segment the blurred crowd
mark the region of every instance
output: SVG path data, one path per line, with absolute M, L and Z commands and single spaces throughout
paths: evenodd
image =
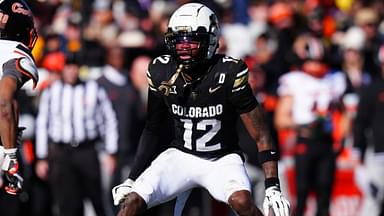
M 384 184 L 380 179 L 384 177 L 384 170 L 367 165 L 367 152 L 372 152 L 373 164 L 379 165 L 383 163 L 384 141 L 380 135 L 384 133 L 383 116 L 374 113 L 380 112 L 380 102 L 384 102 L 384 92 L 375 89 L 383 89 L 384 65 L 384 0 L 205 0 L 200 2 L 211 8 L 218 16 L 221 28 L 221 34 L 219 52 L 237 58 L 244 59 L 250 70 L 249 81 L 257 98 L 267 112 L 270 128 L 280 152 L 280 171 L 283 181 L 283 188 L 298 215 L 327 215 L 328 209 L 332 216 L 383 215 Z M 119 127 L 118 149 L 110 159 L 102 146 L 100 152 L 105 211 L 105 215 L 113 215 L 116 210 L 111 201 L 110 187 L 127 178 L 145 120 L 147 87 L 146 68 L 152 58 L 167 53 L 163 37 L 171 13 L 181 4 L 192 1 L 180 0 L 29 0 L 28 2 L 35 15 L 39 38 L 33 51 L 33 55 L 39 68 L 40 82 L 35 90 L 31 90 L 32 83 L 22 92 L 20 125 L 27 127 L 23 148 L 24 174 L 26 181 L 25 191 L 18 199 L 19 208 L 11 215 L 55 215 L 55 203 L 49 185 L 48 165 L 39 163 L 42 159 L 36 148 L 36 118 L 40 112 L 39 107 L 41 95 L 55 80 L 61 79 L 66 65 L 74 63 L 67 60 L 75 54 L 81 80 L 95 80 L 105 88 L 115 110 Z M 206 200 L 192 196 L 190 202 L 198 204 L 199 208 L 190 208 L 189 215 L 224 215 L 222 211 L 213 208 L 224 208 L 218 203 L 210 205 L 210 214 L 203 207 Z M 262 175 L 252 174 L 259 172 L 254 149 L 246 149 L 251 178 L 258 179 Z M 170 215 L 169 209 L 153 211 L 151 215 Z M 352 198 L 339 206 L 336 195 Z M 343 179 L 352 185 L 346 193 L 337 189 L 344 187 Z M 312 197 L 313 189 L 318 199 L 315 205 L 306 201 Z M 256 200 L 263 198 L 255 185 Z M 325 179 L 316 183 L 310 182 L 314 179 Z M 297 166 L 297 163 L 305 164 L 309 167 Z M 377 176 L 370 178 L 372 171 Z M 246 138 L 240 142 L 250 142 Z M 316 163 L 323 160 L 327 163 Z M 359 101 L 367 101 L 363 105 Z

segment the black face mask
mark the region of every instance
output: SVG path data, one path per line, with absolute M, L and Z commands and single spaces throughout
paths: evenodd
M 194 61 L 194 59 L 199 58 L 200 53 L 200 42 L 191 40 L 193 38 L 183 38 L 179 40 L 176 40 L 175 49 L 175 51 L 177 55 L 178 61 L 182 62 L 183 61 Z M 180 56 L 184 56 L 182 55 L 190 56 L 190 58 L 188 59 L 184 59 Z
M 166 35 L 166 43 L 169 50 L 178 63 L 184 65 L 188 68 L 194 67 L 195 64 L 199 64 L 206 60 L 208 51 L 209 41 L 209 33 L 193 32 L 167 32 Z M 192 57 L 194 58 L 186 59 L 181 59 L 177 51 L 181 51 L 180 49 L 176 51 L 176 44 L 181 43 L 196 43 L 197 41 L 199 44 L 197 54 Z M 192 56 L 192 49 L 187 49 L 182 51 L 190 52 L 188 54 Z

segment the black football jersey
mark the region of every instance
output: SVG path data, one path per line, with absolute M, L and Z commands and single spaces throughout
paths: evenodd
M 248 83 L 248 69 L 245 63 L 241 60 L 222 55 L 216 55 L 210 60 L 210 65 L 205 72 L 195 72 L 200 74 L 204 74 L 190 82 L 185 80 L 182 74 L 179 75 L 173 85 L 169 86 L 169 95 L 160 90 L 162 85 L 169 80 L 175 74 L 178 64 L 168 55 L 164 55 L 156 58 L 150 63 L 147 75 L 149 84 L 150 94 L 155 96 L 157 101 L 161 97 L 174 121 L 174 139 L 170 145 L 186 152 L 191 153 L 200 157 L 211 158 L 219 157 L 232 152 L 240 152 L 236 127 L 236 122 L 239 118 L 239 114 L 248 112 L 255 108 L 258 104 L 254 96 Z M 157 109 L 148 109 L 150 112 Z M 149 100 L 154 97 L 152 95 Z

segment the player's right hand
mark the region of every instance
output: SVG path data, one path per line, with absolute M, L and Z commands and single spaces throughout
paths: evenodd
M 19 171 L 19 164 L 16 155 L 17 148 L 12 148 L 14 149 L 4 149 L 4 160 L 1 168 L 2 170 L 2 175 L 3 183 L 5 187 L 5 191 L 10 194 L 15 195 L 19 193 L 21 191 L 23 183 L 23 178 L 20 176 Z
M 132 190 L 132 189 L 134 182 L 133 180 L 128 178 L 128 179 L 121 184 L 114 187 L 113 186 L 112 193 L 113 198 L 114 202 L 114 205 L 119 205 Z

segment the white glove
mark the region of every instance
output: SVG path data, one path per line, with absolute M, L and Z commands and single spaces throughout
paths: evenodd
M 23 183 L 23 179 L 20 174 L 19 171 L 19 165 L 16 154 L 17 150 L 17 148 L 13 148 L 11 149 L 4 149 L 4 158 L 3 162 L 1 166 L 2 174 L 2 182 L 5 183 L 5 191 L 10 194 L 15 195 L 16 195 L 21 191 Z
M 282 195 L 280 190 L 279 187 L 275 186 L 271 186 L 265 190 L 265 198 L 263 204 L 264 215 L 268 216 L 270 215 L 270 210 L 271 208 L 275 216 L 289 216 L 290 214 L 290 205 L 288 200 Z
M 116 206 L 120 204 L 132 190 L 132 189 L 134 182 L 133 180 L 128 178 L 128 179 L 121 184 L 114 187 L 113 186 L 112 193 L 113 198 L 114 202 L 114 206 L 115 204 Z

